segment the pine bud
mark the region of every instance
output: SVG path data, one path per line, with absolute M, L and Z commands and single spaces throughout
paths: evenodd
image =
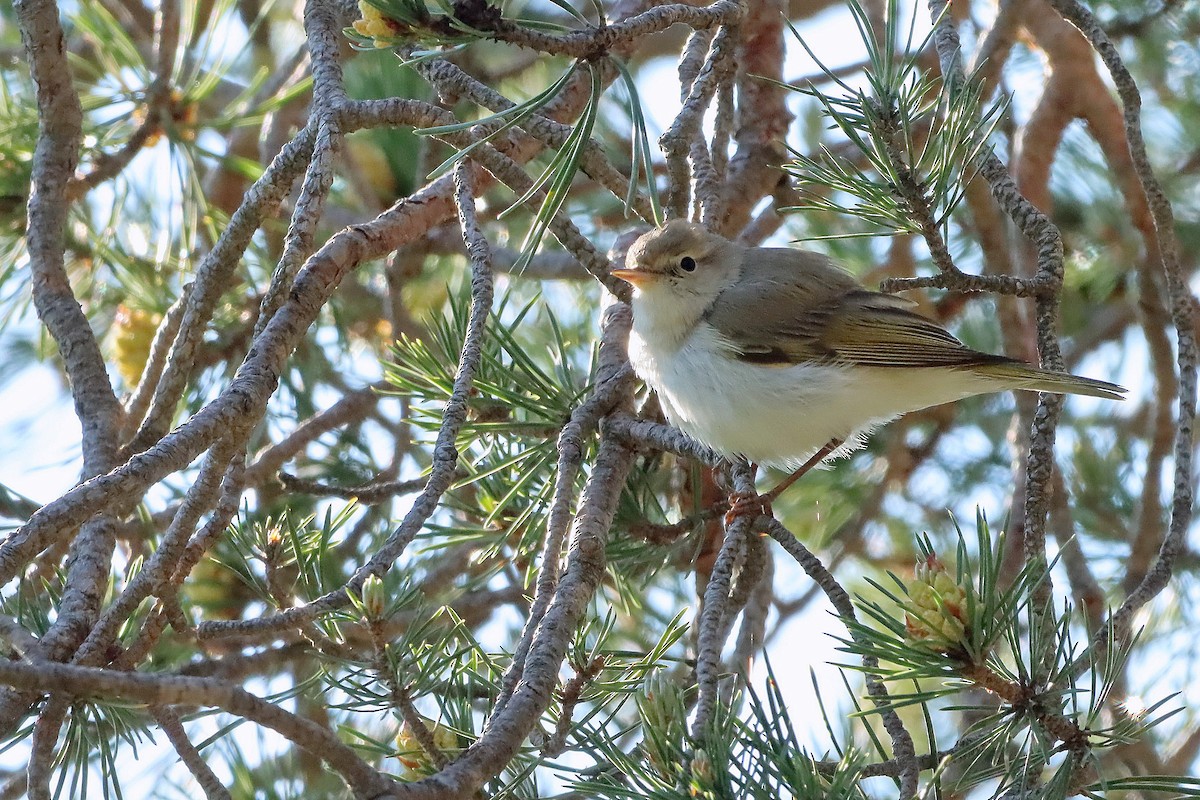
M 691 763 L 691 772 L 690 793 L 692 797 L 710 797 L 715 784 L 715 777 L 713 764 L 706 750 L 697 747 L 692 756 Z
M 908 612 L 905 618 L 906 631 L 910 640 L 924 643 L 941 652 L 945 652 L 962 644 L 967 637 L 966 590 L 949 575 L 943 563 L 933 553 L 917 564 L 913 579 L 908 586 L 909 594 Z
M 685 714 L 677 685 L 662 673 L 657 671 L 649 674 L 644 679 L 641 696 L 637 701 L 644 734 L 641 746 L 648 760 L 661 776 L 668 777 L 677 774 L 681 766 L 679 744 L 686 734 L 683 728 Z
M 643 682 L 642 691 L 642 701 L 638 704 L 644 726 L 662 730 L 669 726 L 676 689 L 675 685 L 662 673 L 657 671 L 647 675 Z
M 372 620 L 378 620 L 383 617 L 386 606 L 386 594 L 383 581 L 376 575 L 369 575 L 363 584 L 361 592 L 362 605 L 367 619 Z
M 117 368 L 127 386 L 134 387 L 140 379 L 150 354 L 154 335 L 161 319 L 161 315 L 147 310 L 127 307 L 123 304 L 118 307 L 113 326 L 113 349 Z
M 359 7 L 362 18 L 353 22 L 352 26 L 355 31 L 365 37 L 373 38 L 375 48 L 386 48 L 392 46 L 392 40 L 402 32 L 402 27 L 395 21 L 384 15 L 382 11 L 366 0 L 359 0 Z
M 430 774 L 436 766 L 430 756 L 424 749 L 412 728 L 405 722 L 396 737 L 397 751 L 396 757 L 406 768 L 408 778 L 415 779 Z M 458 750 L 458 737 L 455 730 L 422 717 L 421 722 L 429 732 L 437 749 L 444 754 L 448 751 Z

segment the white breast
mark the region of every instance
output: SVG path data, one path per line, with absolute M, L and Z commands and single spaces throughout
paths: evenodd
M 639 332 L 636 315 L 630 341 L 630 358 L 638 374 L 658 392 L 668 419 L 683 431 L 726 455 L 741 455 L 756 463 L 796 467 L 833 438 L 850 442 L 873 427 L 906 412 L 997 389 L 995 383 L 965 371 L 926 368 L 897 369 L 839 366 L 814 363 L 780 367 L 751 364 L 728 357 L 717 333 L 703 322 L 675 349 L 656 347 Z

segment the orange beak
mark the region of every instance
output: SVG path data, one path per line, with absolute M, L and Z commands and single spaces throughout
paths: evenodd
M 641 286 L 651 282 L 657 277 L 655 274 L 636 269 L 614 269 L 610 274 L 635 286 Z

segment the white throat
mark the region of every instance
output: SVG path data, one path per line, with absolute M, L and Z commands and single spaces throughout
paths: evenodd
M 663 355 L 677 351 L 696 328 L 704 312 L 704 302 L 694 296 L 680 295 L 667 285 L 653 285 L 635 291 L 632 301 L 634 336 L 649 344 L 656 353 Z

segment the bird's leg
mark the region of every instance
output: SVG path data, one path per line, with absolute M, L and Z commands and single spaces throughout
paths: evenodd
M 730 524 L 739 516 L 772 515 L 771 504 L 788 488 L 842 445 L 844 440 L 835 438 L 831 440 L 815 453 L 802 465 L 768 492 L 761 494 L 734 493 L 730 495 L 730 508 L 725 515 L 726 526 Z
M 844 444 L 844 440 L 836 437 L 828 442 L 800 467 L 784 479 L 771 490 L 762 496 L 768 504 L 779 497 L 785 490 L 791 486 L 801 477 L 821 462 Z

